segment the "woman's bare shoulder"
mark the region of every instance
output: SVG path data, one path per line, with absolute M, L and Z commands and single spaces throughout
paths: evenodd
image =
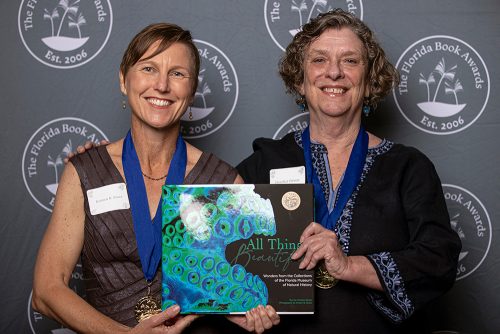
M 109 154 L 113 159 L 117 158 L 121 159 L 122 154 L 123 144 L 124 138 L 120 139 L 107 145 L 106 148 Z
M 124 138 L 118 140 L 107 145 L 106 148 L 114 164 L 123 177 L 122 157 L 123 144 Z
M 370 148 L 378 146 L 382 141 L 382 139 L 375 135 L 369 132 L 368 131 L 369 141 L 368 147 Z
M 186 172 L 189 173 L 189 172 L 196 164 L 200 158 L 203 153 L 202 151 L 192 145 L 188 143 L 186 143 L 187 155 L 187 168 Z

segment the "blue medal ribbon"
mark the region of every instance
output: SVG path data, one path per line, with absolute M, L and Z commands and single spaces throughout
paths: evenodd
M 148 201 L 146 190 L 139 160 L 135 149 L 130 130 L 129 130 L 123 143 L 122 160 L 132 215 L 139 256 L 144 274 L 148 282 L 152 281 L 154 277 L 161 259 L 162 248 L 161 225 L 161 198 L 153 221 L 150 216 Z M 175 151 L 166 177 L 165 184 L 183 184 L 187 161 L 187 157 L 186 144 L 179 133 L 177 140 Z
M 348 164 L 341 183 L 338 189 L 332 212 L 329 212 L 323 191 L 318 177 L 314 169 L 312 162 L 310 134 L 309 126 L 302 132 L 302 141 L 304 153 L 307 182 L 313 184 L 315 203 L 315 220 L 328 229 L 334 230 L 340 216 L 352 193 L 359 183 L 363 170 L 368 148 L 368 135 L 361 124 L 355 143 L 349 158 Z

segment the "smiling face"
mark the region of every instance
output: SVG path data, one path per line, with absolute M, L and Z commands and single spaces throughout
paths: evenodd
M 141 122 L 155 128 L 162 128 L 178 125 L 182 116 L 193 99 L 193 80 L 197 80 L 194 67 L 194 61 L 189 47 L 182 43 L 175 43 L 157 55 L 148 59 L 158 47 L 159 42 L 154 42 L 144 54 L 128 71 L 125 77 L 120 72 L 120 85 L 122 93 L 128 96 L 128 100 L 132 111 L 132 120 Z
M 304 61 L 304 81 L 298 88 L 299 93 L 306 97 L 312 120 L 324 117 L 360 117 L 364 97 L 369 95 L 369 91 L 367 79 L 367 69 L 366 52 L 360 39 L 348 27 L 339 29 L 329 29 L 323 32 L 317 39 L 313 41 L 305 52 Z

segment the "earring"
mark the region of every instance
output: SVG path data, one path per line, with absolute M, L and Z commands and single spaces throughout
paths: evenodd
M 368 117 L 371 111 L 371 108 L 369 104 L 369 99 L 365 97 L 362 109 L 362 111 L 366 118 L 367 117 Z
M 371 111 L 371 110 L 370 106 L 366 105 L 364 105 L 363 108 L 363 112 L 366 117 L 368 117 Z
M 295 100 L 297 101 L 295 101 L 299 108 L 302 113 L 305 112 L 306 108 L 306 101 L 304 96 L 300 96 L 300 97 Z
M 122 95 L 122 110 L 125 110 L 127 106 L 126 103 L 127 103 L 126 99 L 126 96 L 123 92 Z
M 189 114 L 188 117 L 190 121 L 191 119 L 192 121 L 193 117 L 191 109 L 191 106 L 189 106 Z

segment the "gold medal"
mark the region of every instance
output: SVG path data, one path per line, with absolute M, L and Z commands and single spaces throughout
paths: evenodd
M 151 295 L 151 283 L 148 283 L 148 294 L 137 301 L 135 308 L 135 317 L 138 322 L 140 322 L 152 316 L 153 315 L 161 312 L 161 307 L 160 302 L 158 299 Z
M 323 289 L 327 289 L 331 288 L 337 284 L 338 280 L 339 279 L 337 279 L 331 275 L 329 273 L 326 269 L 324 262 L 323 260 L 316 269 L 315 272 L 315 285 L 320 288 Z

